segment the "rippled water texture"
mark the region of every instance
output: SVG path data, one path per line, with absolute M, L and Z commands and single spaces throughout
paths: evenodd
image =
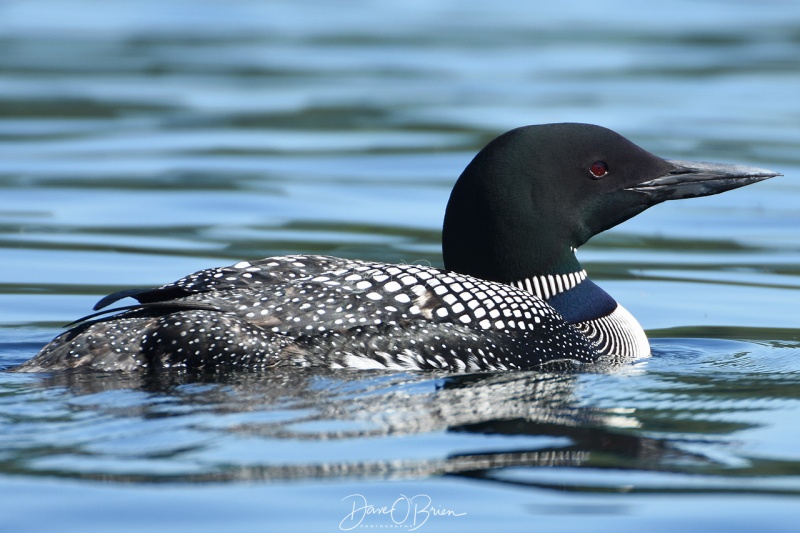
M 780 171 L 786 176 L 719 196 L 661 205 L 586 244 L 578 253 L 591 276 L 639 319 L 652 339 L 654 357 L 633 364 L 575 372 L 450 376 L 434 374 L 300 371 L 206 379 L 0 374 L 0 528 L 4 531 L 268 531 L 387 530 L 458 531 L 796 531 L 800 510 L 800 237 L 800 3 L 789 1 L 448 2 L 136 1 L 0 1 L 0 368 L 21 363 L 107 292 L 162 284 L 202 268 L 295 251 L 441 266 L 440 225 L 451 185 L 473 154 L 494 135 L 518 125 L 559 121 L 591 122 L 610 127 L 663 157 L 751 164 Z

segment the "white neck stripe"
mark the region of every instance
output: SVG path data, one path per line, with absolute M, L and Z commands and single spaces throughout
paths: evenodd
M 585 270 L 563 274 L 535 276 L 510 283 L 511 285 L 527 291 L 535 295 L 544 300 L 573 288 L 586 279 L 587 275 Z

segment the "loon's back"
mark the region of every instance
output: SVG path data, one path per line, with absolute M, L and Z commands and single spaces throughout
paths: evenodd
M 91 320 L 57 337 L 35 358 L 16 370 L 29 371 L 75 368 L 98 370 L 130 370 L 152 368 L 185 368 L 194 370 L 261 369 L 282 365 L 321 366 L 336 368 L 437 369 L 451 371 L 513 370 L 534 368 L 565 357 L 590 363 L 600 355 L 589 340 L 561 318 L 557 312 L 538 296 L 511 286 L 420 265 L 393 265 L 320 256 L 297 255 L 271 258 L 202 271 L 155 290 L 119 292 L 119 297 L 132 296 L 143 302 L 117 315 Z M 117 299 L 114 294 L 100 302 L 106 304 Z

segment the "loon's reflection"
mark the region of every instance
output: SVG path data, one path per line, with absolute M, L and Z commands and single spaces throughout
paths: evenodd
M 326 457 L 325 448 L 315 456 L 285 458 L 277 455 L 266 460 L 249 458 L 213 462 L 188 472 L 142 472 L 138 473 L 50 471 L 49 475 L 123 483 L 196 483 L 370 478 L 391 479 L 454 475 L 510 483 L 498 474 L 510 468 L 553 467 L 635 469 L 663 469 L 665 458 L 707 462 L 708 458 L 686 454 L 666 441 L 642 436 L 635 413 L 622 407 L 604 408 L 588 406 L 576 396 L 576 385 L 585 374 L 573 371 L 497 373 L 462 375 L 297 369 L 258 374 L 192 375 L 170 372 L 141 377 L 111 374 L 63 373 L 41 378 L 43 387 L 67 387 L 70 393 L 82 398 L 77 408 L 118 417 L 173 418 L 181 428 L 181 418 L 191 418 L 192 430 L 255 439 L 266 453 L 278 442 L 317 443 L 353 441 L 353 452 L 343 457 Z M 436 433 L 524 437 L 514 449 L 508 449 L 510 440 L 477 439 L 474 450 L 463 451 L 465 440 L 459 440 L 457 452 L 446 439 L 433 457 L 419 457 L 431 451 L 431 445 L 420 448 L 411 440 L 404 448 L 402 438 Z M 92 402 L 92 395 L 118 389 L 130 389 L 145 392 L 141 401 L 114 405 Z M 392 439 L 394 454 L 408 456 L 362 459 L 358 452 L 370 444 L 367 439 L 375 439 L 375 448 Z M 173 451 L 177 459 L 186 448 L 185 444 Z M 89 447 L 76 453 L 97 454 Z

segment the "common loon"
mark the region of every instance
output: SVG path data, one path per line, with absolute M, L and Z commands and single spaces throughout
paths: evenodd
M 73 369 L 130 371 L 175 368 L 204 371 L 253 370 L 288 365 L 340 368 L 434 369 L 457 372 L 530 369 L 556 362 L 593 362 L 605 356 L 640 357 L 649 355 L 649 342 L 635 318 L 589 279 L 574 251 L 593 236 L 620 223 L 665 200 L 707 196 L 780 175 L 771 171 L 752 167 L 667 160 L 655 156 L 609 129 L 587 124 L 561 123 L 517 128 L 497 137 L 479 152 L 457 180 L 446 208 L 442 238 L 445 270 L 414 264 L 391 264 L 308 255 L 275 257 L 200 271 L 159 288 L 121 291 L 104 298 L 94 307 L 96 311 L 128 296 L 139 304 L 94 313 L 46 345 L 36 357 L 14 369 L 23 372 Z

